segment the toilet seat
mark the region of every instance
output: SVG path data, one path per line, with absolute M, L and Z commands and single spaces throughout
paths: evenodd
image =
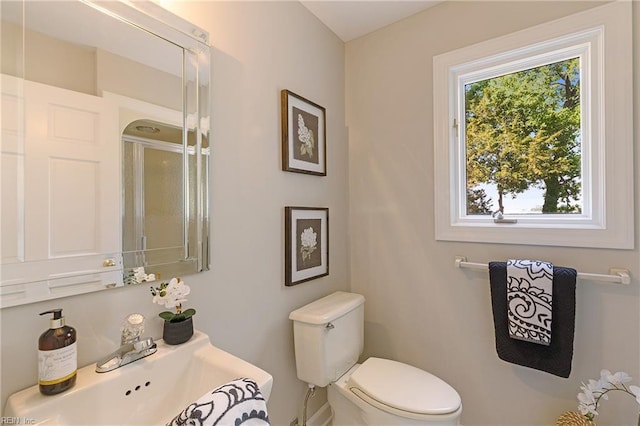
M 444 415 L 453 413 L 461 409 L 461 399 L 458 393 L 448 384 L 439 378 L 425 371 L 409 365 L 395 361 L 378 358 L 369 358 L 352 373 L 346 387 L 354 394 L 371 405 L 386 412 L 404 417 L 419 419 L 436 415 Z

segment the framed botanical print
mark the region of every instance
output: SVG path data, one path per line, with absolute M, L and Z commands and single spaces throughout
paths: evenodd
M 285 207 L 285 286 L 293 286 L 329 274 L 329 264 L 328 260 L 329 248 L 329 213 L 328 208 L 302 207 Z
M 287 90 L 281 90 L 282 146 L 282 167 L 284 171 L 326 176 L 326 131 L 325 108 Z

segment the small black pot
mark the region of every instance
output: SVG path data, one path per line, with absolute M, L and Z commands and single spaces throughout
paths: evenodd
M 163 330 L 163 338 L 165 343 L 172 345 L 176 345 L 181 344 L 189 340 L 194 334 L 192 317 L 190 317 L 185 320 L 178 322 L 172 322 L 165 320 Z

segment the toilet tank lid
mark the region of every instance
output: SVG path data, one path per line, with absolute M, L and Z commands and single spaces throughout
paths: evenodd
M 340 317 L 363 304 L 365 300 L 363 295 L 348 292 L 338 291 L 308 304 L 291 312 L 289 318 L 291 320 L 309 324 L 319 325 L 328 323 Z

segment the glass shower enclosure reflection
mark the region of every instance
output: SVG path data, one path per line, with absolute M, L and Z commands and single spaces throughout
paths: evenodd
M 185 165 L 189 174 L 195 173 L 196 165 L 195 146 L 187 139 L 186 156 L 182 129 L 174 126 L 149 120 L 137 120 L 127 126 L 123 134 L 124 189 L 123 194 L 123 243 L 125 272 L 144 265 L 146 273 L 152 273 L 160 280 L 167 280 L 174 276 L 193 271 L 197 260 L 192 242 L 196 241 L 195 234 L 195 218 L 196 176 L 189 176 L 185 184 L 183 177 Z M 125 276 L 125 284 L 136 283 L 130 274 Z

